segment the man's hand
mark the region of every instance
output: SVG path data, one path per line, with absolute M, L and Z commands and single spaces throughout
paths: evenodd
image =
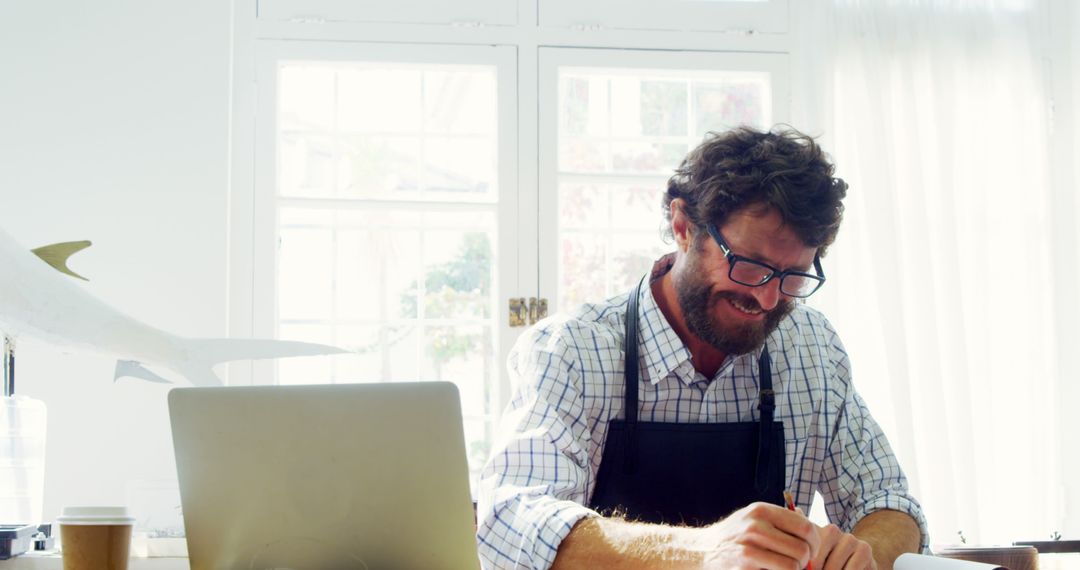
M 819 554 L 820 534 L 816 526 L 800 513 L 767 503 L 753 503 L 715 524 L 700 530 L 698 547 L 704 552 L 703 569 L 743 569 L 798 570 L 803 569 L 811 559 Z
M 813 566 L 815 570 L 877 570 L 877 565 L 874 559 L 872 549 L 870 545 L 851 534 L 843 533 L 836 525 L 830 524 L 822 527 L 815 526 L 820 543 L 820 548 L 813 560 Z

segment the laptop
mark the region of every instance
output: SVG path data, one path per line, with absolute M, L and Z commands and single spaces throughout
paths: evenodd
M 417 383 L 193 388 L 173 388 L 168 399 L 191 569 L 216 569 L 469 569 L 479 568 L 459 398 L 455 385 L 444 382 Z

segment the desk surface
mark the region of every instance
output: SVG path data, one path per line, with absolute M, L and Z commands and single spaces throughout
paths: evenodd
M 62 570 L 63 566 L 61 556 L 57 551 L 48 553 L 29 553 L 0 561 L 0 570 Z M 143 558 L 131 557 L 128 570 L 189 570 L 188 558 Z

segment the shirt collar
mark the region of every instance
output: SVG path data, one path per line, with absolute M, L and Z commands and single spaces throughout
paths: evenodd
M 675 332 L 660 309 L 650 285 L 669 271 L 675 259 L 675 253 L 666 255 L 655 262 L 648 278 L 643 285 L 639 299 L 638 340 L 643 362 L 643 372 L 653 386 L 680 368 L 683 373 L 678 375 L 683 382 L 688 384 L 693 382 L 695 376 L 689 350 Z
M 696 375 L 689 350 L 673 329 L 657 303 L 650 284 L 665 275 L 671 268 L 675 259 L 675 253 L 669 253 L 656 261 L 642 289 L 638 300 L 639 306 L 638 340 L 644 367 L 642 372 L 647 375 L 647 379 L 653 386 L 675 372 L 683 383 L 689 385 L 695 381 Z M 737 360 L 747 358 L 759 359 L 763 347 L 750 353 L 736 356 L 729 355 L 721 367 L 720 372 L 724 371 Z

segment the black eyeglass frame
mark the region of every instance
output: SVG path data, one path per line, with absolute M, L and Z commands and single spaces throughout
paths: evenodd
M 780 282 L 780 292 L 790 297 L 801 298 L 807 298 L 820 289 L 826 280 L 822 268 L 819 255 L 815 254 L 814 262 L 815 275 L 803 271 L 787 270 L 782 271 L 763 262 L 750 258 L 734 254 L 714 224 L 708 224 L 705 228 L 710 235 L 721 249 L 729 265 L 729 279 L 744 286 L 753 287 L 763 286 L 779 276 Z M 736 262 L 743 262 L 767 269 L 770 273 L 761 281 L 757 283 L 749 283 L 735 279 L 733 275 Z M 784 279 L 788 276 L 797 276 L 811 279 L 817 282 L 816 287 L 806 294 L 791 294 L 784 290 Z

